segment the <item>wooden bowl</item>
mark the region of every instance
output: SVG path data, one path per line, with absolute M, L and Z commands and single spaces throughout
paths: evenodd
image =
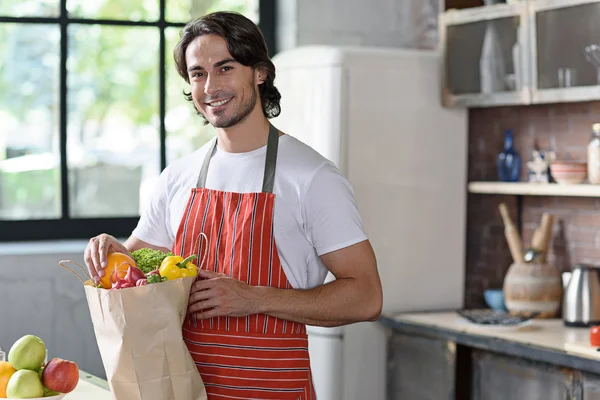
M 579 184 L 584 182 L 587 177 L 587 162 L 561 161 L 555 161 L 550 164 L 550 169 L 552 176 L 557 183 L 562 184 Z

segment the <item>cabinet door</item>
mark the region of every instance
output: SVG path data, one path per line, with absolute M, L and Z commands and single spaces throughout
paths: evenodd
M 581 399 L 581 386 L 576 372 L 548 364 L 531 362 L 526 360 L 503 356 L 492 353 L 473 351 L 472 361 L 473 365 L 472 390 L 474 400 L 577 400 Z
M 527 104 L 529 100 L 529 72 L 526 66 L 528 52 L 528 29 L 522 25 L 527 21 L 525 3 L 516 4 L 501 4 L 471 9 L 446 11 L 440 18 L 441 41 L 444 51 L 444 79 L 443 98 L 445 106 L 468 106 L 472 107 L 507 104 Z
M 600 376 L 595 374 L 583 373 L 582 381 L 583 391 L 583 400 L 600 400 Z
M 443 340 L 394 332 L 389 340 L 388 347 L 388 400 L 449 400 L 454 399 L 456 358 L 455 353 L 456 346 L 454 342 Z
M 532 93 L 533 101 L 537 103 L 594 100 L 600 99 L 600 3 L 596 0 L 538 0 L 531 3 L 530 18 L 531 35 L 537 39 L 532 41 L 532 50 L 531 72 L 533 88 Z

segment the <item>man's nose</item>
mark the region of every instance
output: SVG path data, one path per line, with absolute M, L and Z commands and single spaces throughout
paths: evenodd
M 204 93 L 209 96 L 214 94 L 221 90 L 221 85 L 220 81 L 217 77 L 213 75 L 209 75 L 206 80 L 205 83 L 204 89 Z

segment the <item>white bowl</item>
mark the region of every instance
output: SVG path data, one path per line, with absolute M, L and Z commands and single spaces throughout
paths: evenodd
M 66 395 L 67 394 L 58 394 L 60 395 L 46 397 L 36 398 L 30 398 L 26 400 L 59 400 L 63 399 Z M 25 399 L 20 399 L 8 398 L 6 400 L 23 400 Z
M 553 179 L 559 184 L 579 184 L 584 182 L 587 176 L 587 163 L 582 162 L 557 161 L 550 164 L 550 169 Z

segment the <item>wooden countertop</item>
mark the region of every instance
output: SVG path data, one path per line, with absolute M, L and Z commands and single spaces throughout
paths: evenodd
M 535 319 L 529 325 L 518 328 L 505 328 L 481 326 L 470 323 L 453 311 L 440 312 L 406 313 L 387 313 L 380 318 L 380 322 L 386 327 L 408 333 L 430 335 L 444 338 L 469 346 L 532 359 L 600 373 L 600 353 L 596 349 L 589 345 L 589 328 L 577 328 L 565 327 L 561 319 Z

